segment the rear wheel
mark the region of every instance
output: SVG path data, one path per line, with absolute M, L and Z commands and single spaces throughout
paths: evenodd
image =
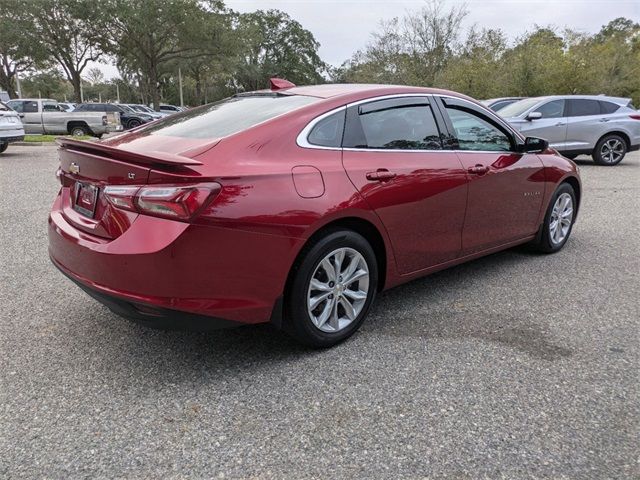
M 330 347 L 348 338 L 361 326 L 375 297 L 378 280 L 377 264 L 375 254 L 369 243 L 358 233 L 348 230 L 332 231 L 306 249 L 296 266 L 286 300 L 286 330 L 295 338 L 305 344 L 316 347 Z
M 8 147 L 8 142 L 0 142 L 0 153 L 3 153 Z
M 600 139 L 595 148 L 592 155 L 596 164 L 606 166 L 614 166 L 621 162 L 627 151 L 626 141 L 621 137 L 612 133 L 611 135 L 607 135 Z
M 538 250 L 547 253 L 554 253 L 560 250 L 566 243 L 571 233 L 577 206 L 575 193 L 570 184 L 563 183 L 557 189 L 552 198 L 546 213 L 539 237 L 532 245 Z
M 69 133 L 73 136 L 84 136 L 89 134 L 89 130 L 88 127 L 81 125 L 76 125 L 72 127 L 71 127 L 69 131 Z

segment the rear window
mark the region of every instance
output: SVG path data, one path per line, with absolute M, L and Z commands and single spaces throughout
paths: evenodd
M 610 114 L 616 112 L 620 107 L 620 105 L 611 102 L 603 101 L 599 101 L 601 110 L 601 113 L 606 114 Z
M 207 139 L 221 138 L 245 130 L 265 121 L 318 101 L 320 98 L 298 95 L 254 95 L 234 97 L 173 115 L 143 129 L 148 133 L 157 135 Z

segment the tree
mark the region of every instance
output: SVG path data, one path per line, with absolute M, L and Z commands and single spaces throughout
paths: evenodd
M 103 83 L 105 80 L 104 73 L 98 68 L 93 68 L 89 69 L 84 79 L 92 85 Z
M 119 68 L 137 73 L 141 88 L 153 103 L 155 109 L 159 109 L 161 84 L 162 77 L 166 72 L 167 67 L 178 60 L 187 62 L 202 57 L 214 57 L 221 54 L 226 32 L 230 30 L 222 2 L 213 0 L 206 1 L 190 0 L 104 0 L 107 12 L 109 32 L 105 46 L 108 51 L 116 56 Z
M 33 44 L 40 45 L 46 54 L 56 61 L 73 87 L 76 102 L 81 102 L 81 75 L 90 62 L 99 60 L 103 54 L 100 45 L 104 33 L 98 28 L 100 24 L 98 20 L 101 14 L 100 2 L 93 2 L 73 0 L 31 0 L 24 12 L 26 20 L 33 26 L 24 32 L 25 39 Z
M 243 46 L 235 75 L 236 83 L 246 90 L 254 90 L 267 87 L 269 77 L 282 77 L 294 83 L 306 84 L 323 82 L 322 72 L 326 71 L 326 65 L 318 55 L 319 44 L 311 33 L 285 13 L 277 10 L 263 11 L 259 10 L 253 13 L 241 14 L 236 17 L 236 33 Z
M 44 62 L 44 55 L 38 43 L 31 42 L 25 32 L 33 27 L 23 14 L 28 7 L 24 0 L 4 0 L 0 10 L 0 87 L 8 92 L 10 98 L 16 98 L 16 76 L 32 71 L 37 61 Z

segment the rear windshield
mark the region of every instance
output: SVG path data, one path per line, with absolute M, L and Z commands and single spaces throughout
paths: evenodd
M 260 123 L 320 100 L 315 97 L 292 95 L 268 95 L 239 96 L 227 99 L 170 116 L 144 129 L 145 132 L 157 135 L 193 138 L 211 139 L 224 137 L 252 127 Z

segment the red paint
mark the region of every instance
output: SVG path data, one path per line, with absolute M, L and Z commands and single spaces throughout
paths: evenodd
M 551 150 L 538 155 L 440 151 L 416 152 L 365 152 L 299 148 L 295 142 L 299 132 L 315 117 L 348 103 L 377 96 L 408 93 L 457 95 L 450 92 L 412 87 L 327 85 L 288 88 L 285 93 L 317 96 L 323 100 L 226 138 L 202 140 L 147 134 L 144 128 L 101 142 L 97 148 L 90 143 L 65 142 L 60 150 L 62 187 L 49 217 L 49 251 L 56 264 L 74 279 L 98 291 L 135 302 L 247 323 L 268 322 L 278 297 L 284 294 L 286 280 L 297 256 L 313 233 L 336 221 L 356 218 L 373 226 L 383 238 L 386 260 L 385 289 L 412 278 L 532 239 L 557 184 L 570 177 L 580 181 L 574 164 Z M 73 187 L 77 179 L 104 188 L 109 185 L 221 184 L 219 193 L 189 221 L 179 221 L 116 208 L 100 194 L 94 218 L 87 218 L 73 209 Z M 79 174 L 69 172 L 72 162 L 79 166 Z M 387 171 L 379 178 L 366 174 Z

